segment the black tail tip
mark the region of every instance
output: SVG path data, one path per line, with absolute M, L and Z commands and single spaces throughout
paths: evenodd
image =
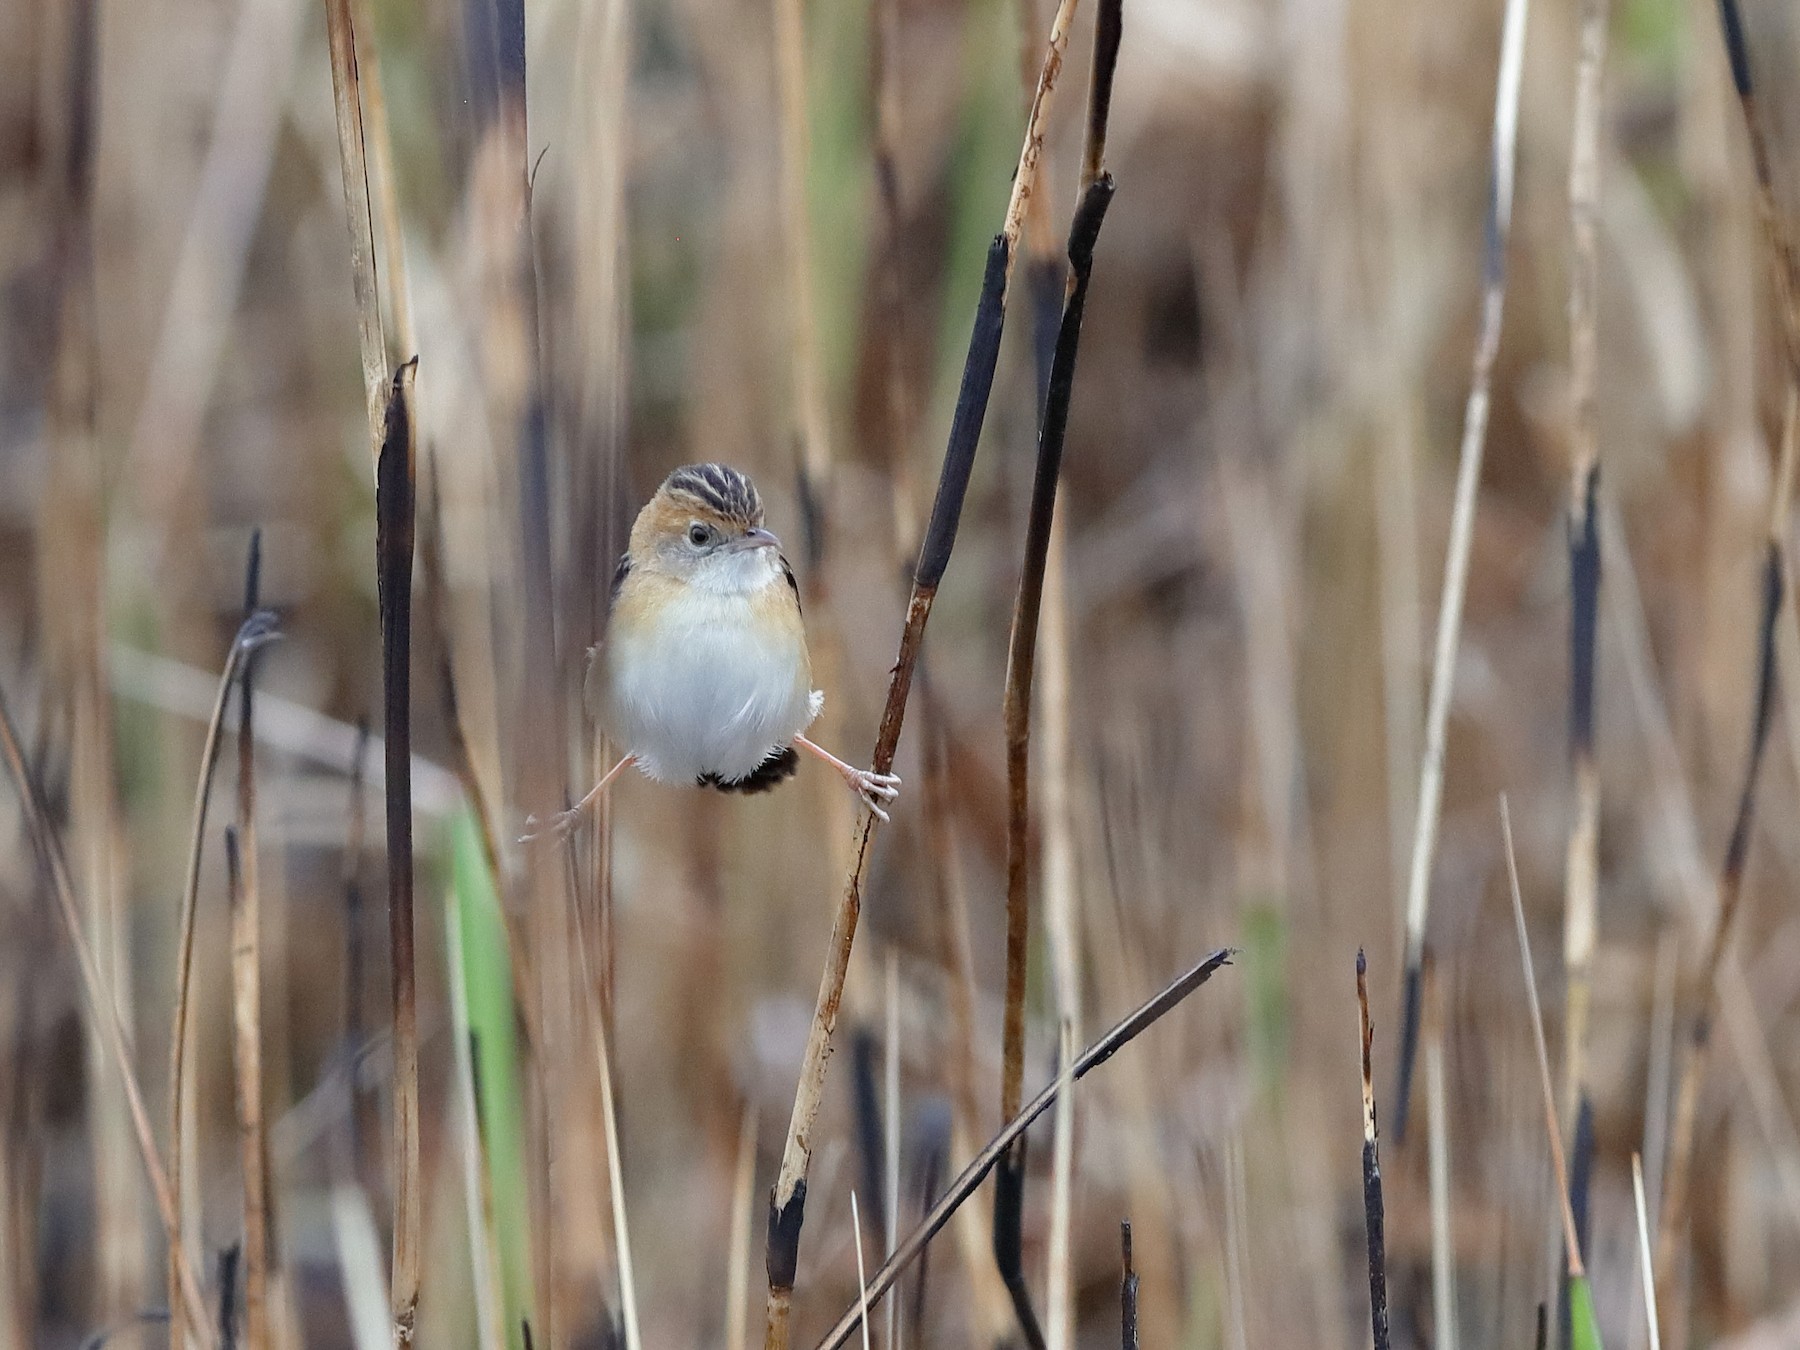
M 796 774 L 799 761 L 798 753 L 791 745 L 771 755 L 748 776 L 734 780 L 724 780 L 715 774 L 703 774 L 696 781 L 696 786 L 714 788 L 722 792 L 747 794 L 766 793 Z

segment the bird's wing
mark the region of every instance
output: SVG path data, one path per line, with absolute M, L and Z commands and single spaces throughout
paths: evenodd
M 780 564 L 787 583 L 793 593 L 796 607 L 804 611 L 801 602 L 800 591 L 794 571 L 785 554 L 778 553 Z
M 588 648 L 583 690 L 585 707 L 592 716 L 599 717 L 604 715 L 605 693 L 602 683 L 604 664 L 602 658 L 607 638 L 604 631 L 599 641 Z M 622 587 L 631 571 L 631 559 L 629 552 L 620 556 L 613 575 L 610 596 L 612 604 L 616 604 Z

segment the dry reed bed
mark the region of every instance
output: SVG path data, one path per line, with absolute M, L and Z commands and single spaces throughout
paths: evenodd
M 1608 1344 L 1725 1344 L 1777 1328 L 1800 1269 L 1794 958 L 1795 624 L 1786 556 L 1795 356 L 1790 35 L 1766 13 L 1464 9 L 1364 0 L 1326 12 L 1127 6 L 1108 138 L 1065 86 L 1086 70 L 1100 111 L 1109 6 L 898 4 L 504 3 L 428 20 L 384 4 L 249 0 L 229 23 L 61 0 L 0 8 L 0 306 L 0 531 L 0 684 L 20 846 L 0 875 L 9 938 L 0 961 L 0 1347 L 69 1342 L 161 1312 L 193 1343 L 507 1345 L 745 1343 L 842 1343 L 868 1305 L 871 1342 L 994 1345 L 1030 1316 L 1048 1344 L 1360 1344 L 1366 1266 L 1345 964 L 1366 946 L 1375 1007 L 1416 1008 L 1370 1042 L 1363 1145 L 1404 1118 L 1414 1043 L 1425 1129 L 1381 1137 L 1384 1309 L 1395 1340 L 1503 1346 L 1558 1337 L 1565 1273 L 1585 1275 Z M 558 804 L 599 755 L 578 687 L 622 518 L 669 464 L 706 455 L 757 472 L 801 569 L 837 719 L 909 778 L 901 812 L 878 848 L 808 784 L 749 804 L 630 787 L 573 849 L 518 850 L 516 822 Z M 1080 1038 L 1225 945 L 1234 969 L 1094 1075 Z M 1549 1012 L 1540 1062 L 1512 966 L 1498 792 L 1516 808 L 1519 913 Z M 1102 147 L 1121 184 L 1086 280 L 1058 251 L 1067 182 L 1096 230 Z M 288 639 L 248 666 L 237 564 L 260 526 L 259 599 Z M 345 748 L 380 702 L 385 749 L 351 787 L 353 823 L 383 795 L 387 829 L 345 828 Z M 1420 630 L 1438 605 L 1458 606 L 1428 699 Z M 496 928 L 472 930 L 458 861 L 490 877 Z M 969 321 L 981 296 L 975 410 L 953 414 Z M 236 819 L 195 822 L 226 742 Z M 1018 154 L 1036 104 L 1047 33 L 1065 89 Z M 983 1143 L 1055 1101 L 1030 1154 Z M 450 782 L 474 811 L 458 854 L 437 819 Z M 491 1111 L 515 1031 L 517 1135 Z M 1058 320 L 1082 332 L 1079 376 L 1059 387 Z M 357 896 L 385 851 L 389 928 Z M 462 977 L 490 953 L 503 1019 Z M 220 72 L 217 97 L 173 78 L 195 58 Z M 827 1047 L 866 1046 L 859 1089 Z M 1539 1067 L 1561 1059 L 1547 1140 Z M 919 499 L 949 442 L 949 495 Z

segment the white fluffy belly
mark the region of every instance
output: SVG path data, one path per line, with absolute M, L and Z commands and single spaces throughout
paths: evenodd
M 640 769 L 656 781 L 691 784 L 709 774 L 728 782 L 744 778 L 793 740 L 815 717 L 818 705 L 810 690 L 810 668 L 801 636 L 760 623 L 743 596 L 692 594 L 665 606 L 655 620 L 609 634 L 606 653 L 612 734 L 636 757 Z

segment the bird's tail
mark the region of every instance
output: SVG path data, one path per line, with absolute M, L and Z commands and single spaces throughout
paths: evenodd
M 796 751 L 791 745 L 782 748 L 765 760 L 749 775 L 735 780 L 724 780 L 715 774 L 703 774 L 697 780 L 697 786 L 714 788 L 723 792 L 751 794 L 769 791 L 797 773 L 799 759 Z

